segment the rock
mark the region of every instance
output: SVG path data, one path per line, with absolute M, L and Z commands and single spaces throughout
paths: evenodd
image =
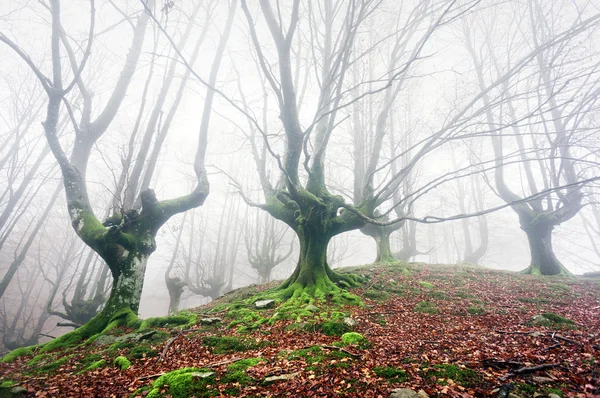
M 209 377 L 215 374 L 215 372 L 194 372 L 189 374 L 191 376 L 193 380 L 202 379 L 208 378 Z
M 350 317 L 346 317 L 343 319 L 343 323 L 350 327 L 352 327 L 356 326 L 357 322 L 357 321 Z
M 547 396 L 550 398 L 560 398 L 560 396 L 556 394 L 552 393 L 551 393 Z
M 391 391 L 390 398 L 417 398 L 419 397 L 418 393 L 410 389 L 404 388 L 398 388 Z
M 16 387 L 11 388 L 10 392 L 11 396 L 18 396 L 27 394 L 27 390 L 24 388 L 20 386 L 16 386 Z
M 540 337 L 544 336 L 544 333 L 538 332 L 537 331 L 530 333 L 529 336 L 534 337 Z
M 111 335 L 101 335 L 95 339 L 93 343 L 96 346 L 100 346 L 113 344 L 116 340 L 116 337 Z
M 513 393 L 509 393 L 508 396 L 508 398 L 521 398 L 521 397 Z
M 200 323 L 204 325 L 210 325 L 221 322 L 222 320 L 221 318 L 215 317 L 210 317 L 206 318 L 201 318 L 199 323 Z
M 281 381 L 290 380 L 294 378 L 299 375 L 299 372 L 294 372 L 296 373 L 277 375 L 279 376 L 270 376 L 265 378 L 263 382 L 268 383 L 277 381 Z
M 138 333 L 131 333 L 121 336 L 117 337 L 115 341 L 117 343 L 123 343 L 133 341 L 139 341 L 143 335 L 144 334 Z
M 538 376 L 532 376 L 533 381 L 534 381 L 538 383 L 550 383 L 554 381 L 554 379 L 548 377 Z
M 419 398 L 429 398 L 429 395 L 423 390 L 419 390 L 419 392 L 417 394 Z
M 265 309 L 274 307 L 275 303 L 275 300 L 269 299 L 267 300 L 259 300 L 254 303 L 255 307 L 258 309 Z
M 320 310 L 319 308 L 311 304 L 308 304 L 304 309 L 311 312 L 319 312 Z

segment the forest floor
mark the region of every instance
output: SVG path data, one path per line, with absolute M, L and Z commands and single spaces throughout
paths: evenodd
M 0 365 L 0 381 L 6 387 L 23 387 L 29 396 L 48 397 L 198 397 L 221 396 L 256 397 L 389 397 L 393 389 L 408 388 L 420 393 L 418 397 L 433 396 L 468 397 L 498 396 L 497 388 L 506 383 L 513 384 L 512 393 L 520 397 L 557 396 L 600 396 L 600 279 L 535 277 L 471 266 L 431 266 L 419 264 L 395 264 L 391 265 L 371 265 L 345 270 L 368 277 L 367 282 L 350 292 L 362 298 L 363 306 L 339 306 L 317 301 L 284 320 L 276 307 L 257 310 L 248 298 L 276 284 L 249 287 L 235 291 L 207 305 L 175 317 L 156 318 L 137 331 L 118 328 L 92 342 L 44 354 L 22 356 Z

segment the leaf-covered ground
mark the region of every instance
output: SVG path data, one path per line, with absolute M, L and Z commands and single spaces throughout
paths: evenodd
M 497 396 L 496 388 L 506 383 L 514 384 L 514 393 L 521 397 L 555 394 L 563 396 L 600 396 L 600 281 L 596 279 L 563 279 L 535 277 L 465 266 L 397 265 L 364 266 L 351 271 L 367 276 L 367 282 L 351 292 L 362 298 L 364 306 L 331 307 L 322 302 L 304 307 L 291 319 L 275 320 L 282 317 L 277 307 L 259 311 L 243 301 L 265 286 L 243 289 L 193 311 L 199 318 L 218 317 L 222 320 L 212 325 L 176 326 L 191 316 L 156 321 L 145 331 L 132 336 L 140 340 L 98 341 L 47 354 L 24 356 L 0 365 L 0 381 L 25 388 L 30 396 L 55 397 L 215 396 L 270 397 L 285 396 L 388 397 L 393 389 L 403 387 L 425 392 L 430 396 Z M 125 356 L 132 364 L 125 370 L 115 364 L 118 356 Z M 194 368 L 182 371 L 178 377 L 163 374 L 182 368 Z M 125 336 L 131 330 L 117 329 L 110 334 Z M 346 335 L 344 344 L 340 335 L 347 332 L 356 332 L 363 336 Z M 546 368 L 530 372 L 521 370 L 542 365 Z M 281 376 L 282 380 L 264 381 L 270 376 Z

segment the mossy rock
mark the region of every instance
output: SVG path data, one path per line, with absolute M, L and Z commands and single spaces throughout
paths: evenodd
M 199 398 L 205 398 L 219 395 L 219 391 L 208 387 L 215 383 L 215 373 L 209 370 L 190 367 L 191 368 L 184 368 L 173 371 L 161 376 L 153 382 L 150 391 L 146 397 L 149 398 L 157 398 L 161 396 L 161 390 L 166 389 L 167 394 L 173 398 L 184 398 L 193 396 Z
M 340 336 L 351 331 L 351 327 L 347 324 L 343 322 L 328 321 L 315 325 L 315 328 L 322 333 L 329 336 Z
M 266 359 L 258 357 L 256 358 L 249 358 L 240 360 L 233 363 L 228 366 L 227 369 L 230 372 L 245 371 L 249 368 L 255 366 L 261 362 L 267 361 L 266 360 Z
M 347 332 L 349 333 L 344 333 L 341 337 L 341 342 L 346 345 L 351 345 L 362 344 L 367 342 L 367 339 L 362 335 L 358 333 L 354 332 Z
M 139 345 L 134 347 L 128 352 L 129 357 L 137 359 L 145 357 L 154 357 L 158 355 L 158 352 L 150 346 L 148 345 Z

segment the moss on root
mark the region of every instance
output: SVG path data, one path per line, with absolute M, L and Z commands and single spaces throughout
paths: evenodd
M 1 362 L 5 363 L 14 361 L 15 359 L 19 357 L 33 354 L 39 346 L 31 346 L 27 347 L 23 347 L 13 350 L 4 356 L 0 361 Z

